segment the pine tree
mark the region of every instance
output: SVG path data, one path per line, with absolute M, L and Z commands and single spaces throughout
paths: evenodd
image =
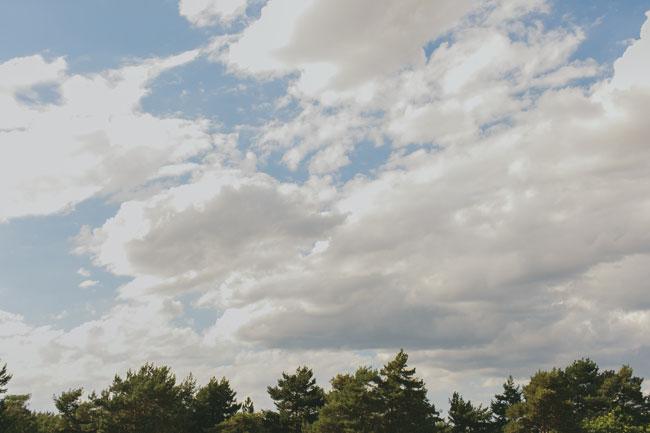
M 314 432 L 323 433 L 351 432 L 358 433 L 373 433 L 379 430 L 382 416 L 377 385 L 379 381 L 378 371 L 365 367 L 361 367 L 352 375 L 348 374 L 338 375 L 331 380 L 332 390 L 327 396 L 325 406 L 321 409 L 318 420 L 314 427 Z
M 241 411 L 244 413 L 249 413 L 251 414 L 255 412 L 253 400 L 249 397 L 247 397 L 244 401 L 241 406 Z
M 229 381 L 225 377 L 220 380 L 212 377 L 207 385 L 199 389 L 195 398 L 195 406 L 194 421 L 197 425 L 197 431 L 202 432 L 214 427 L 227 419 L 236 413 L 242 406 L 236 402 L 236 392 L 231 389 Z
M 290 432 L 302 432 L 311 424 L 316 421 L 320 408 L 324 405 L 325 395 L 323 389 L 316 385 L 312 370 L 304 366 L 298 368 L 295 374 L 291 374 L 282 373 L 282 378 L 278 380 L 278 385 L 275 387 L 268 387 L 267 391 L 278 409 L 281 421 L 285 426 L 286 430 Z
M 494 418 L 495 430 L 498 432 L 502 432 L 509 419 L 507 415 L 507 410 L 514 405 L 521 402 L 522 398 L 521 388 L 515 384 L 513 377 L 510 375 L 503 385 L 503 393 L 495 395 L 494 399 L 491 403 L 491 408 Z
M 397 356 L 380 370 L 379 395 L 382 414 L 381 433 L 400 433 L 404 432 L 415 433 L 428 433 L 436 430 L 436 424 L 439 420 L 438 413 L 435 408 L 428 400 L 426 388 L 423 381 L 415 376 L 415 369 L 407 368 L 408 355 L 401 349 Z
M 102 415 L 101 424 L 103 433 L 175 433 L 184 431 L 191 422 L 195 385 L 194 381 L 191 377 L 178 384 L 174 375 L 167 366 L 157 367 L 151 364 L 146 364 L 136 372 L 128 371 L 124 379 L 117 375 L 110 387 L 102 392 L 100 397 L 94 399 L 94 404 Z
M 468 400 L 464 400 L 459 393 L 454 392 L 450 401 L 450 408 L 448 416 L 451 429 L 451 433 L 489 433 L 493 426 L 491 422 L 492 414 L 490 410 L 481 406 L 476 407 Z
M 533 432 L 544 433 L 575 433 L 580 431 L 580 424 L 574 415 L 570 391 L 567 386 L 563 371 L 559 369 L 554 369 L 549 372 L 545 371 L 538 371 L 523 389 L 523 402 L 514 405 L 507 411 L 507 415 L 510 419 L 505 429 L 505 433 L 529 433 Z
M 2 429 L 2 433 L 35 433 L 37 426 L 35 417 L 27 407 L 27 404 L 30 398 L 30 395 L 8 395 L 4 401 L 4 415 L 5 421 Z
M 12 377 L 11 374 L 8 373 L 6 363 L 0 369 L 0 432 L 6 428 L 5 409 L 5 401 L 3 396 L 7 391 L 7 386 Z

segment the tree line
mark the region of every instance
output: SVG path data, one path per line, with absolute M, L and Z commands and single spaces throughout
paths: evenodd
M 580 359 L 566 367 L 536 372 L 525 386 L 518 386 L 510 376 L 488 406 L 476 404 L 456 393 L 451 396 L 445 417 L 429 400 L 425 384 L 408 365 L 408 355 L 402 350 L 380 370 L 362 366 L 352 374 L 339 374 L 331 380 L 331 389 L 327 392 L 317 384 L 312 369 L 300 366 L 295 372 L 282 374 L 275 385 L 266 389 L 277 410 L 256 410 L 250 398 L 239 401 L 227 378 L 213 378 L 203 386 L 198 386 L 193 376 L 178 382 L 170 367 L 147 364 L 123 377 L 117 375 L 107 389 L 84 396 L 83 389 L 71 389 L 53 397 L 57 413 L 31 411 L 28 407 L 30 395 L 7 395 L 7 385 L 12 378 L 5 364 L 0 370 L 0 433 L 650 433 L 650 396 L 644 395 L 642 388 L 643 379 L 634 375 L 630 367 L 624 366 L 617 370 L 601 370 L 591 359 Z

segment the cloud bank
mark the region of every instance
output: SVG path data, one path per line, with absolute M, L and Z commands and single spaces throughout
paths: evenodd
M 650 18 L 608 74 L 606 65 L 573 56 L 587 35 L 577 26 L 546 28 L 543 18 L 551 9 L 542 1 L 444 2 L 361 2 L 269 0 L 254 21 L 211 56 L 235 74 L 263 81 L 280 75 L 288 81 L 286 98 L 297 106 L 295 117 L 274 120 L 255 130 L 250 147 L 242 150 L 236 133 L 211 135 L 205 121 L 151 116 L 138 108 L 148 84 L 161 71 L 194 59 L 194 52 L 90 76 L 69 75 L 64 59 L 22 58 L 0 64 L 0 104 L 11 109 L 0 130 L 14 156 L 0 161 L 4 219 L 59 212 L 93 195 L 132 191 L 179 167 L 187 177 L 135 195 L 121 195 L 119 211 L 101 226 L 84 228 L 75 241 L 75 253 L 89 256 L 95 266 L 132 279 L 119 288 L 115 306 L 101 318 L 69 330 L 34 326 L 9 311 L 0 316 L 0 340 L 22 391 L 44 379 L 46 389 L 59 389 L 78 380 L 98 386 L 115 371 L 149 360 L 170 363 L 182 372 L 231 375 L 236 386 L 265 404 L 265 396 L 254 394 L 277 377 L 273 361 L 313 364 L 325 380 L 333 372 L 362 363 L 380 363 L 390 352 L 406 347 L 436 394 L 464 388 L 480 399 L 494 391 L 488 386 L 510 370 L 525 377 L 531 369 L 589 355 L 604 363 L 637 362 L 650 348 L 650 303 L 648 296 L 650 190 L 647 175 L 650 165 L 649 128 L 644 109 L 650 102 Z M 180 12 L 194 24 L 203 27 L 243 12 L 244 2 L 180 2 Z M 388 158 L 369 172 L 342 179 L 340 169 L 353 164 L 354 150 L 366 142 L 388 150 Z M 288 171 L 305 169 L 306 181 L 281 180 L 264 171 L 264 160 L 276 151 Z M 184 321 L 187 308 L 213 312 L 213 321 L 201 330 Z M 57 88 L 56 102 L 43 101 L 36 89 L 43 84 Z M 16 74 L 35 63 L 42 75 Z M 641 374 L 650 374 L 647 364 L 640 363 Z

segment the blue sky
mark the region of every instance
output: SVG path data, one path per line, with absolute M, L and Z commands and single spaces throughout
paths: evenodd
M 508 368 L 521 375 L 547 364 L 590 355 L 609 365 L 629 362 L 650 375 L 640 357 L 650 343 L 616 337 L 647 333 L 650 311 L 643 285 L 648 243 L 642 227 L 647 189 L 641 177 L 649 150 L 633 107 L 648 96 L 643 57 L 649 40 L 640 38 L 650 1 L 463 1 L 452 7 L 409 1 L 399 8 L 365 2 L 205 0 L 75 1 L 46 2 L 29 0 L 3 4 L 0 26 L 0 105 L 8 117 L 0 125 L 6 189 L 0 189 L 0 262 L 0 338 L 7 339 L 0 357 L 15 365 L 24 357 L 39 355 L 16 372 L 16 391 L 32 391 L 36 407 L 48 407 L 48 395 L 75 383 L 98 386 L 115 371 L 142 361 L 169 362 L 181 371 L 206 376 L 219 368 L 264 405 L 263 384 L 276 369 L 252 378 L 234 369 L 239 356 L 251 370 L 282 352 L 289 363 L 315 362 L 323 379 L 337 369 L 364 362 L 377 364 L 405 341 L 428 379 L 444 383 L 431 391 L 440 402 L 451 387 L 483 400 Z M 105 349 L 112 361 L 79 357 L 78 370 L 97 373 L 73 377 L 62 364 L 94 346 L 89 335 L 103 335 L 118 343 Z M 496 363 L 495 355 L 516 329 L 521 330 L 521 354 Z M 62 375 L 37 389 L 30 369 L 47 364 Z M 629 287 L 612 287 L 617 269 L 626 271 Z M 567 332 L 576 350 L 552 339 Z M 605 336 L 598 343 L 589 336 L 596 331 Z M 608 131 L 593 133 L 590 121 Z M 610 316 L 607 330 L 596 321 Z M 612 307 L 611 292 L 622 293 Z M 470 359 L 486 360 L 480 369 Z M 615 161 L 612 147 L 624 156 Z

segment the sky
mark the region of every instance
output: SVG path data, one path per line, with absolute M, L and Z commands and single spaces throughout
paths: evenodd
M 251 396 L 259 408 L 271 407 L 264 390 L 283 372 L 308 364 L 324 387 L 333 375 L 363 365 L 380 366 L 403 347 L 428 386 L 432 401 L 443 410 L 452 391 L 486 403 L 510 373 L 522 382 L 535 371 L 589 356 L 607 369 L 630 363 L 637 373 L 650 378 L 650 121 L 650 0 L 609 1 L 497 0 L 140 0 L 64 0 L 56 2 L 25 0 L 0 5 L 0 358 L 13 374 L 11 393 L 31 393 L 33 409 L 52 409 L 51 395 L 79 385 L 89 391 L 106 388 L 114 375 L 148 362 L 170 365 L 181 378 L 191 372 L 202 383 L 212 376 L 228 376 L 241 399 Z

